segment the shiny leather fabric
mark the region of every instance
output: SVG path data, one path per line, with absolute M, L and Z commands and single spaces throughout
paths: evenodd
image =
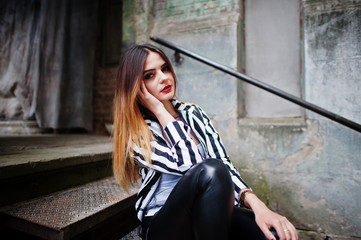
M 204 239 L 208 240 L 233 239 L 266 239 L 261 231 L 255 223 L 253 212 L 251 211 L 234 207 L 234 190 L 232 181 L 228 170 L 221 160 L 213 159 L 208 159 L 191 168 L 181 179 L 172 191 L 165 204 L 158 213 L 152 217 L 144 217 L 142 224 L 142 238 L 148 240 L 181 240 Z

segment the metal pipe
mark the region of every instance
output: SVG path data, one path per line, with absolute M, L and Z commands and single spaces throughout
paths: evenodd
M 163 39 L 154 37 L 150 37 L 150 39 L 162 45 L 174 50 L 179 53 L 183 54 L 194 59 L 204 63 L 215 68 L 233 76 L 246 82 L 253 85 L 265 90 L 276 95 L 292 102 L 307 109 L 317 113 L 323 116 L 361 133 L 361 125 L 357 123 L 320 107 L 288 93 L 255 79 L 234 70 L 230 68 L 215 62 L 199 55 L 176 45 L 167 41 Z

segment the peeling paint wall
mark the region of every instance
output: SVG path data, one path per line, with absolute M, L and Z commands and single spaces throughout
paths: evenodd
M 304 1 L 304 69 L 305 83 L 304 88 L 306 100 L 312 102 L 351 120 L 361 123 L 361 38 L 361 1 Z M 320 227 L 327 231 L 346 235 L 361 236 L 361 220 L 360 216 L 361 208 L 361 134 L 309 112 L 307 118 L 317 120 L 322 129 L 323 145 L 318 157 L 306 159 L 299 169 L 310 169 L 312 178 L 301 184 L 305 191 L 305 197 L 313 203 L 319 203 L 318 207 L 314 207 L 314 214 L 306 215 L 319 224 L 323 218 L 329 217 L 329 224 Z
M 299 228 L 326 234 L 361 237 L 361 134 L 308 111 L 295 118 L 269 119 L 251 119 L 239 118 L 244 110 L 244 93 L 245 89 L 239 81 L 185 57 L 181 64 L 175 64 L 172 51 L 164 49 L 173 62 L 179 81 L 178 97 L 183 100 L 195 102 L 203 107 L 211 116 L 234 163 L 246 180 L 269 207 L 287 216 Z M 328 0 L 324 1 L 308 0 L 298 1 L 292 0 L 301 6 L 299 16 L 302 23 L 300 46 L 300 55 L 302 70 L 300 74 L 302 95 L 306 100 L 357 122 L 361 123 L 361 32 L 361 1 L 342 0 Z M 150 42 L 149 36 L 161 37 L 218 62 L 236 69 L 247 67 L 244 63 L 244 25 L 243 10 L 247 0 L 205 1 L 201 0 L 183 1 L 176 0 L 146 1 L 136 1 L 125 1 L 133 19 L 126 24 L 132 25 L 131 37 L 138 43 Z M 275 5 L 270 4 L 270 12 Z

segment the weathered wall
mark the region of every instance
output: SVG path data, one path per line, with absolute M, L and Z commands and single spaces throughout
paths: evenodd
M 361 150 L 361 134 L 332 122 L 318 115 L 307 112 L 305 117 L 302 112 L 294 111 L 302 118 L 270 119 L 245 119 L 239 117 L 244 115 L 244 87 L 237 80 L 196 62 L 184 56 L 184 61 L 180 64 L 174 63 L 179 82 L 178 97 L 183 100 L 194 102 L 202 106 L 211 117 L 220 133 L 233 162 L 239 169 L 246 180 L 263 200 L 273 209 L 285 214 L 298 228 L 330 234 L 361 237 Z M 294 1 L 300 10 L 293 13 L 303 18 L 300 40 L 300 55 L 302 70 L 299 74 L 302 93 L 308 101 L 318 104 L 325 108 L 360 122 L 360 46 L 360 1 Z M 131 9 L 133 21 L 127 23 L 132 26 L 130 34 L 138 44 L 147 41 L 151 35 L 164 38 L 211 59 L 236 69 L 247 69 L 244 59 L 244 35 L 248 32 L 243 27 L 245 1 L 208 1 L 194 0 L 130 1 L 123 2 Z M 269 11 L 276 11 L 277 5 L 269 4 Z M 282 69 L 283 65 L 274 64 L 274 70 Z M 171 59 L 174 52 L 165 49 Z M 282 54 L 286 59 L 289 54 Z
M 304 1 L 304 47 L 305 99 L 361 124 L 361 83 L 360 79 L 361 73 L 361 1 Z M 350 235 L 361 236 L 361 134 L 327 120 L 309 112 L 308 117 L 316 120 L 323 130 L 319 132 L 323 139 L 323 143 L 318 156 L 305 159 L 298 168 L 309 172 L 309 177 L 301 185 L 313 203 L 319 203 L 315 206 L 312 214 L 307 214 L 308 219 L 320 222 L 326 215 L 332 220 L 325 226 L 321 226 L 327 231 Z

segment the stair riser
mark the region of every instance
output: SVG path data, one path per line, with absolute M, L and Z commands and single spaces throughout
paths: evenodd
M 112 175 L 112 166 L 111 159 L 94 162 L 52 170 L 10 178 L 0 180 L 0 195 L 2 196 L 0 199 L 0 206 L 7 205 L 37 197 L 68 188 L 83 184 L 103 178 L 107 177 Z

